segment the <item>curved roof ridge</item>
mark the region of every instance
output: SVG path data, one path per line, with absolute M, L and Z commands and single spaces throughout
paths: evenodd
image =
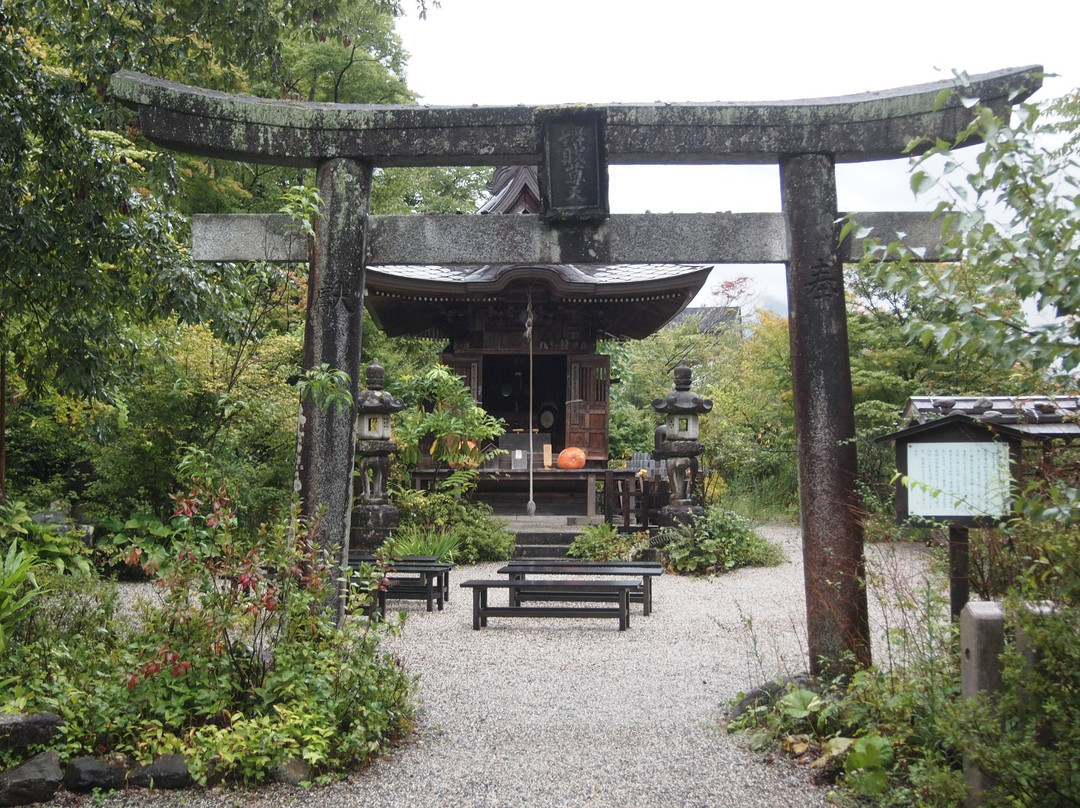
M 528 165 L 517 166 L 504 166 L 497 169 L 491 182 L 487 184 L 488 190 L 492 192 L 492 197 L 478 209 L 479 214 L 528 213 L 538 213 L 540 209 L 540 197 L 537 167 Z

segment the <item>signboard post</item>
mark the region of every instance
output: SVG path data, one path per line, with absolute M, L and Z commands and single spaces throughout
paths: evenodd
M 1019 456 L 1019 439 L 1001 434 L 965 416 L 955 415 L 924 423 L 879 439 L 895 441 L 897 470 L 897 517 L 901 521 L 945 522 L 949 529 L 950 609 L 955 621 L 969 598 L 969 528 L 973 526 L 995 523 L 1011 514 L 1014 468 Z

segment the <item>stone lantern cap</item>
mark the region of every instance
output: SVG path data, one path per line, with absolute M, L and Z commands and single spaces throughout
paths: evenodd
M 359 392 L 357 396 L 357 412 L 368 415 L 381 414 L 390 414 L 404 409 L 403 399 L 394 397 L 382 389 L 385 376 L 385 369 L 375 360 L 367 369 L 367 389 Z
M 666 396 L 654 399 L 652 406 L 654 410 L 660 413 L 671 415 L 703 414 L 711 411 L 713 404 L 712 399 L 705 399 L 690 390 L 692 370 L 683 359 L 674 369 L 675 383 L 674 381 L 675 392 L 669 393 Z

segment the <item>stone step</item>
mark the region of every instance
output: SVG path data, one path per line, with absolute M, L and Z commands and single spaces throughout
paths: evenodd
M 519 531 L 515 533 L 517 544 L 563 544 L 570 545 L 579 534 L 574 532 L 558 531 Z
M 569 548 L 569 544 L 555 544 L 551 543 L 541 544 L 524 544 L 520 543 L 516 545 L 513 555 L 514 558 L 537 559 L 544 559 L 548 558 L 557 559 L 566 559 Z

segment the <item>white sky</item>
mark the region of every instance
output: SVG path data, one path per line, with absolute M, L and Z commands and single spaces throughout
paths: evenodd
M 410 15 L 397 23 L 410 59 L 406 78 L 422 103 L 454 105 L 740 101 L 744 102 L 830 97 L 951 79 L 954 70 L 975 74 L 1036 64 L 1061 77 L 1046 79 L 1037 99 L 1057 97 L 1080 85 L 1080 0 L 1045 0 L 1023 3 L 988 0 L 963 6 L 871 0 L 766 0 L 734 2 L 720 0 L 447 0 L 418 21 L 411 0 L 402 1 Z M 779 211 L 779 174 L 774 166 L 611 166 L 609 175 L 611 212 Z M 908 188 L 905 160 L 838 167 L 839 210 L 932 210 L 933 201 L 914 199 Z M 786 312 L 783 267 L 761 266 L 716 270 L 714 276 L 751 275 L 759 290 L 757 305 Z M 708 303 L 705 293 L 694 303 Z

